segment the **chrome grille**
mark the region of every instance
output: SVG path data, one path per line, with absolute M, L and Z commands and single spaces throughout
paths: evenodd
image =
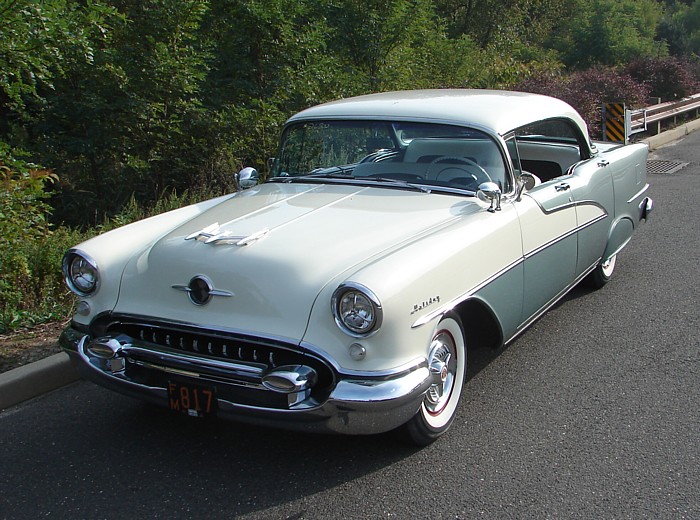
M 146 344 L 152 344 L 170 350 L 183 352 L 206 358 L 215 358 L 246 363 L 263 364 L 270 368 L 297 362 L 306 357 L 303 353 L 296 352 L 282 348 L 232 337 L 223 337 L 174 329 L 151 325 L 125 323 L 121 322 L 110 324 L 105 332 L 111 334 L 122 333 L 139 340 Z
M 255 337 L 212 332 L 184 326 L 175 326 L 171 324 L 146 322 L 129 319 L 116 319 L 112 317 L 99 320 L 93 324 L 92 333 L 94 337 L 124 335 L 134 339 L 139 351 L 151 350 L 155 355 L 159 352 L 174 354 L 180 353 L 206 360 L 216 360 L 238 365 L 245 365 L 256 368 L 259 373 L 264 374 L 277 367 L 288 365 L 304 365 L 314 368 L 319 378 L 312 391 L 312 396 L 322 401 L 335 383 L 335 373 L 326 362 L 312 353 L 302 350 L 299 346 Z M 255 383 L 256 389 L 249 388 L 252 380 L 247 382 L 237 374 L 235 382 L 223 377 L 220 370 L 218 376 L 211 369 L 202 374 L 210 381 L 244 387 L 237 390 L 238 402 L 278 407 L 287 406 L 278 401 L 281 397 Z M 126 367 L 134 371 L 138 368 L 132 364 Z M 134 372 L 137 377 L 154 377 L 144 373 L 140 376 Z M 259 375 L 253 378 L 258 382 Z

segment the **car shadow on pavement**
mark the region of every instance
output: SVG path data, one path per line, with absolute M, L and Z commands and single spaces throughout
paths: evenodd
M 85 381 L 80 381 L 6 412 L 1 417 L 4 443 L 14 448 L 3 453 L 3 474 L 0 481 L 23 483 L 3 499 L 8 510 L 22 511 L 26 518 L 46 516 L 46 504 L 52 504 L 51 511 L 61 510 L 55 505 L 70 501 L 72 511 L 79 502 L 80 516 L 86 518 L 104 517 L 106 510 L 109 518 L 158 517 L 168 511 L 189 511 L 194 517 L 231 518 L 293 504 L 307 496 L 337 487 L 344 488 L 347 483 L 373 473 L 420 452 L 418 448 L 399 443 L 392 434 L 368 436 L 338 436 L 300 433 L 216 420 L 202 420 L 185 417 L 111 392 Z M 291 511 L 280 517 L 292 517 L 300 511 Z

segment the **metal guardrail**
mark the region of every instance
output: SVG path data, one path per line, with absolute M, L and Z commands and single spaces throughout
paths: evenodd
M 700 110 L 700 93 L 698 93 L 678 101 L 661 103 L 635 110 L 625 111 L 629 115 L 627 132 L 627 136 L 637 133 L 651 130 L 654 133 L 660 133 L 660 122 L 688 112 Z M 650 125 L 657 123 L 656 129 L 650 129 Z

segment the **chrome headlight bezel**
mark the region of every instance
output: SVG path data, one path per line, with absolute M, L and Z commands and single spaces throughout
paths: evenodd
M 382 306 L 377 296 L 370 290 L 361 284 L 349 282 L 342 284 L 334 291 L 331 302 L 333 315 L 338 326 L 344 333 L 356 338 L 364 338 L 374 335 L 381 326 L 383 318 Z
M 65 281 L 72 292 L 82 297 L 88 297 L 93 295 L 99 290 L 100 284 L 100 275 L 98 266 L 94 259 L 82 251 L 71 249 L 63 256 L 62 267 Z

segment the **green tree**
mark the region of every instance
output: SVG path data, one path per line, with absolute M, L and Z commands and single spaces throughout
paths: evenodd
M 333 29 L 332 46 L 348 68 L 348 72 L 359 79 L 361 90 L 368 92 L 391 88 L 390 81 L 384 75 L 392 68 L 396 70 L 398 61 L 391 58 L 395 53 L 401 56 L 400 64 L 410 70 L 412 63 L 413 50 L 432 40 L 433 35 L 440 32 L 433 10 L 432 2 L 425 0 L 342 0 L 335 2 L 329 2 L 327 18 Z
M 568 15 L 570 2 L 566 0 L 436 0 L 437 12 L 448 23 L 449 35 L 454 38 L 468 34 L 480 47 L 485 48 L 496 45 L 507 45 L 516 42 L 530 46 L 537 46 L 545 39 L 561 17 Z
M 74 224 L 101 220 L 104 214 L 114 214 L 135 193 L 141 201 L 152 201 L 169 189 L 184 189 L 192 184 L 198 168 L 205 160 L 210 146 L 209 137 L 213 118 L 201 104 L 201 86 L 207 74 L 208 40 L 199 38 L 198 30 L 209 3 L 195 0 L 118 1 L 118 8 L 126 23 L 114 28 L 110 44 L 95 50 L 93 62 L 78 64 L 58 82 L 56 92 L 48 97 L 42 112 L 42 122 L 32 130 L 42 135 L 38 148 L 44 163 L 60 163 L 67 172 L 61 175 L 61 194 L 54 200 L 58 220 Z
M 569 67 L 581 70 L 596 64 L 611 65 L 621 65 L 641 56 L 663 56 L 668 52 L 665 43 L 656 39 L 656 29 L 662 18 L 662 6 L 656 0 L 578 0 L 570 2 L 570 16 L 563 17 L 549 44 L 559 51 L 565 64 Z
M 668 2 L 669 4 L 664 11 L 664 15 L 657 28 L 657 37 L 666 42 L 669 52 L 672 56 L 685 56 L 690 55 L 689 32 L 685 26 L 685 17 L 689 7 L 683 2 Z
M 695 56 L 700 55 L 700 0 L 696 0 L 683 15 L 682 20 L 683 26 L 686 30 L 688 35 L 689 45 L 689 49 Z
M 86 6 L 67 0 L 0 0 L 0 79 L 1 105 L 7 115 L 10 111 L 22 116 L 28 98 L 40 97 L 40 89 L 52 89 L 54 78 L 62 76 L 78 62 L 91 62 L 93 58 L 93 41 L 106 36 L 114 10 L 100 2 L 90 2 Z

